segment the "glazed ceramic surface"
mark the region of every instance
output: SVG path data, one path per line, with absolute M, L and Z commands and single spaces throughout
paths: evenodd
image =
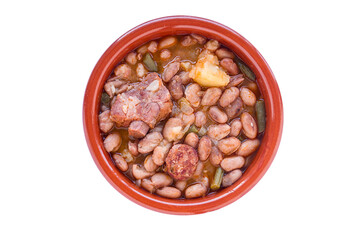
M 83 109 L 83 122 L 86 140 L 92 156 L 98 168 L 113 187 L 127 198 L 144 207 L 164 213 L 177 214 L 197 214 L 215 210 L 223 207 L 237 200 L 249 191 L 263 176 L 272 162 L 278 149 L 282 133 L 283 119 L 282 101 L 279 89 L 272 71 L 258 51 L 243 37 L 232 29 L 211 20 L 189 16 L 170 16 L 149 21 L 138 26 L 127 32 L 113 43 L 105 52 L 96 65 L 89 79 L 84 98 Z M 153 39 L 168 35 L 179 35 L 195 33 L 217 40 L 237 54 L 254 72 L 265 102 L 266 110 L 266 130 L 260 147 L 253 161 L 240 179 L 232 185 L 206 197 L 194 199 L 168 199 L 152 194 L 137 186 L 118 170 L 113 163 L 109 155 L 104 148 L 98 122 L 99 104 L 103 86 L 113 69 L 124 57 L 128 52 Z

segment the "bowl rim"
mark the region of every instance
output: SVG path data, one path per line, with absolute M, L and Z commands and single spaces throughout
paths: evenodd
M 102 174 L 115 189 L 130 200 L 149 209 L 164 213 L 182 215 L 203 213 L 219 209 L 235 201 L 244 195 L 258 183 L 270 166 L 277 152 L 281 139 L 283 124 L 283 106 L 280 91 L 272 71 L 264 59 L 251 43 L 238 33 L 227 26 L 211 20 L 193 16 L 177 15 L 157 18 L 138 25 L 121 36 L 105 51 L 96 64 L 91 74 L 84 94 L 83 111 L 83 124 L 86 141 L 93 159 Z M 267 117 L 266 128 L 261 145 L 253 161 L 240 179 L 232 185 L 213 194 L 201 198 L 191 199 L 168 199 L 154 195 L 137 186 L 116 168 L 103 146 L 98 123 L 99 102 L 104 83 L 117 63 L 130 51 L 153 39 L 168 35 L 179 35 L 196 33 L 219 41 L 238 55 L 255 73 L 259 87 L 264 98 Z

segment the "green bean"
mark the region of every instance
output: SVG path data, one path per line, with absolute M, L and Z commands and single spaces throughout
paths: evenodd
M 210 187 L 211 187 L 211 190 L 218 190 L 220 188 L 223 176 L 224 171 L 223 170 L 221 167 L 219 167 L 217 168 L 215 173 Z
M 239 60 L 239 61 L 236 62 L 242 73 L 245 74 L 246 77 L 253 81 L 255 81 L 256 77 L 252 70 L 243 62 Z
M 178 100 L 178 104 L 180 108 L 180 109 L 183 113 L 188 115 L 192 114 L 194 110 L 193 109 L 191 106 L 191 105 L 187 99 L 183 97 L 182 98 Z
M 197 134 L 198 134 L 199 130 L 195 125 L 191 125 L 188 131 L 187 130 L 187 134 L 193 132 Z
M 206 135 L 207 131 L 207 129 L 203 126 L 202 126 L 199 131 L 198 134 L 201 138 L 203 136 Z
M 266 120 L 265 105 L 263 100 L 258 100 L 256 103 L 255 107 L 257 120 L 258 128 L 258 133 L 264 132 L 266 124 Z
M 152 58 L 150 54 L 149 53 L 146 53 L 145 57 L 144 55 L 144 59 L 143 62 L 148 70 L 153 72 L 157 72 L 158 70 L 156 63 Z
M 111 100 L 109 95 L 107 93 L 103 92 L 101 96 L 101 103 L 106 106 L 109 106 L 110 102 L 110 100 Z

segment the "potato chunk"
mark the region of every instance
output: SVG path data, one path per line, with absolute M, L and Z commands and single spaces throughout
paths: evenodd
M 200 54 L 200 57 L 195 65 L 190 72 L 190 77 L 196 82 L 202 86 L 207 87 L 221 87 L 225 86 L 229 83 L 230 79 L 229 75 L 223 70 L 219 66 L 219 62 L 217 57 L 213 54 L 207 52 L 204 54 Z

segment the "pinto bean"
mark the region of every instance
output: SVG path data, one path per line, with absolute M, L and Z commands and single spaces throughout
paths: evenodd
M 229 74 L 230 75 L 236 75 L 240 73 L 238 72 L 240 72 L 238 67 L 234 61 L 230 58 L 225 58 L 220 61 L 220 66 L 224 68 Z
M 191 80 L 190 75 L 189 77 L 189 72 L 186 71 L 182 71 L 178 74 L 180 82 L 184 85 L 187 85 Z
M 206 90 L 201 102 L 201 105 L 206 106 L 211 106 L 216 104 L 220 97 L 222 93 L 221 89 L 220 88 L 212 87 L 213 88 L 209 88 Z
M 222 139 L 228 135 L 229 135 L 231 129 L 229 125 L 225 124 L 221 124 L 217 125 L 210 125 L 208 129 L 207 135 L 211 138 L 218 141 Z
M 128 149 L 131 154 L 131 155 L 136 156 L 139 154 L 138 149 L 138 140 L 134 141 L 129 141 L 128 144 Z
M 179 71 L 180 67 L 180 62 L 175 60 L 175 61 L 172 62 L 168 64 L 165 68 L 163 72 L 162 77 L 164 81 L 165 82 L 169 82 L 174 75 Z
M 125 58 L 125 60 L 128 64 L 133 65 L 135 65 L 137 61 L 136 53 L 134 52 L 130 52 Z
M 219 105 L 224 108 L 231 104 L 233 102 L 234 102 L 237 97 L 239 97 L 239 93 L 240 91 L 239 89 L 235 87 L 231 87 L 231 88 L 226 89 L 221 96 L 220 100 L 219 101 Z
M 182 130 L 183 122 L 181 119 L 177 118 L 170 118 L 166 123 L 163 130 L 163 135 L 166 140 L 170 142 L 178 140 L 180 140 L 184 134 Z
M 212 119 L 217 122 L 220 123 L 226 123 L 228 119 L 228 116 L 221 110 L 216 106 L 211 106 L 208 112 L 208 113 L 211 118 Z
M 228 85 L 227 84 L 228 89 L 230 87 L 235 87 L 239 85 L 243 82 L 245 78 L 244 78 L 243 74 L 237 74 L 239 75 L 232 76 L 230 77 L 230 81 Z
M 197 127 L 201 127 L 206 124 L 207 120 L 205 113 L 201 111 L 199 111 L 195 113 L 195 126 Z
M 243 132 L 248 138 L 253 139 L 257 136 L 257 125 L 255 120 L 249 113 L 245 112 L 244 111 L 241 115 L 240 119 L 243 127 Z
M 218 146 L 219 150 L 225 154 L 225 155 L 229 155 L 233 153 L 239 148 L 241 144 L 240 140 L 234 137 L 231 137 L 223 139 L 218 142 Z
M 230 132 L 230 136 L 235 137 L 237 137 L 239 135 L 242 128 L 242 124 L 240 120 L 238 119 L 236 119 L 232 121 L 230 125 L 231 129 Z
M 156 193 L 161 196 L 163 197 L 170 198 L 179 198 L 181 195 L 181 191 L 178 189 L 174 187 L 164 187 L 160 189 L 158 189 L 157 188 Z
M 228 172 L 238 168 L 244 167 L 243 166 L 245 163 L 245 159 L 243 157 L 239 156 L 234 156 L 232 157 L 224 158 L 221 162 L 220 164 L 223 169 Z
M 142 63 L 138 63 L 136 70 L 136 73 L 139 78 L 144 77 L 146 75 L 147 71 Z
M 184 143 L 194 148 L 196 148 L 198 144 L 199 140 L 199 138 L 195 133 L 191 132 L 185 137 Z
M 181 191 L 182 191 L 186 188 L 187 182 L 186 180 L 179 180 L 181 181 L 176 181 L 175 186 L 175 187 Z
M 149 129 L 149 126 L 145 123 L 142 121 L 132 121 L 128 129 L 129 136 L 136 138 L 143 138 L 145 136 Z
M 202 183 L 198 183 L 190 186 L 185 190 L 185 197 L 188 198 L 195 198 L 200 197 L 205 195 L 207 191 L 207 189 Z
M 201 99 L 199 95 L 199 93 L 201 90 L 200 84 L 194 83 L 186 87 L 185 92 L 185 96 L 186 98 L 190 103 L 193 107 L 198 107 L 200 104 Z
M 148 48 L 147 48 L 149 52 L 154 53 L 158 50 L 158 43 L 155 41 L 151 41 L 149 44 Z
M 189 114 L 189 115 L 182 113 L 181 112 L 178 116 L 178 118 L 180 118 L 183 122 L 183 126 L 188 126 L 192 125 L 195 121 L 195 115 L 193 114 Z M 182 136 L 186 133 L 184 131 L 184 134 Z
M 116 167 L 122 171 L 123 171 L 123 172 L 128 170 L 128 165 L 125 159 L 121 156 L 117 154 L 113 154 L 113 157 Z
M 186 47 L 191 46 L 197 43 L 197 40 L 188 35 L 186 36 L 184 36 L 181 40 L 181 42 L 180 42 L 182 46 Z
M 164 49 L 160 52 L 160 56 L 161 60 L 166 61 L 164 60 L 168 60 L 171 56 L 171 53 L 168 49 Z
M 237 169 L 234 170 L 225 175 L 222 180 L 222 185 L 223 187 L 227 187 L 231 185 L 239 179 L 242 175 L 242 174 L 241 170 Z
M 158 132 L 153 132 L 148 134 L 142 139 L 141 139 L 138 145 L 138 149 L 139 153 L 143 154 L 148 153 L 154 150 L 156 146 L 158 146 L 161 141 L 163 140 L 163 136 Z
M 150 172 L 146 171 L 146 169 L 142 166 L 138 164 L 133 164 L 132 167 L 132 175 L 137 179 L 141 179 L 149 177 L 155 174 L 153 173 L 155 172 Z
M 114 122 L 110 119 L 110 110 L 107 110 L 103 112 L 99 115 L 99 122 L 100 130 L 105 133 L 109 132 L 113 127 L 114 126 Z
M 249 89 L 245 87 L 242 87 L 240 91 L 240 96 L 244 103 L 249 106 L 254 106 L 256 102 L 256 95 Z
M 122 142 L 122 139 L 119 133 L 115 132 L 116 133 L 111 133 L 105 138 L 104 142 L 104 146 L 107 152 L 112 152 L 117 150 L 120 146 Z
M 200 139 L 199 143 L 198 148 L 199 159 L 202 161 L 206 161 L 209 156 L 211 152 L 211 146 L 212 144 L 210 138 L 208 136 L 204 136 Z
M 180 81 L 178 81 L 173 78 L 170 82 L 168 86 L 168 89 L 172 97 L 176 100 L 178 100 L 183 97 L 184 93 L 183 92 L 183 86 Z
M 219 166 L 221 161 L 223 160 L 223 156 L 220 150 L 215 146 L 214 145 L 211 149 L 211 153 L 209 157 L 209 160 L 212 165 L 216 167 L 218 167 Z
M 200 162 L 202 161 L 198 162 L 197 167 L 196 165 L 196 169 L 194 173 L 193 178 L 199 178 L 202 174 L 203 170 L 205 166 L 204 162 Z
M 147 51 L 148 46 L 145 44 L 141 46 L 137 49 L 137 52 L 141 54 L 145 54 Z
M 177 39 L 176 38 L 172 36 L 167 36 L 169 37 L 162 38 L 159 43 L 158 45 L 158 49 L 160 50 L 166 48 L 168 48 L 176 44 L 177 43 Z
M 191 35 L 198 43 L 202 45 L 203 44 L 206 42 L 206 38 L 200 35 L 196 34 L 192 33 L 194 34 L 191 34 Z
M 225 108 L 225 111 L 227 115 L 229 118 L 230 119 L 234 118 L 240 115 L 240 113 L 243 108 L 243 104 L 240 98 L 238 96 L 232 103 Z
M 217 40 L 212 39 L 208 41 L 204 46 L 206 49 L 212 52 L 216 51 L 219 48 L 220 44 Z
M 118 66 L 117 66 L 114 71 L 115 75 L 123 79 L 129 80 L 131 76 L 131 71 L 132 71 L 129 65 L 127 64 L 122 64 Z
M 163 164 L 165 160 L 166 156 L 168 153 L 172 145 L 172 144 L 165 139 L 154 149 L 152 157 L 152 161 L 157 165 L 159 166 Z
M 242 143 L 240 147 L 236 153 L 237 155 L 241 156 L 246 157 L 250 155 L 254 152 L 256 151 L 260 144 L 260 140 L 258 139 L 250 140 L 252 139 L 248 139 L 243 142 Z
M 145 189 L 151 193 L 153 193 L 156 189 L 154 185 L 151 180 L 144 178 L 146 179 L 142 179 L 141 182 L 141 186 Z
M 151 180 L 155 186 L 155 187 L 159 188 L 171 185 L 173 183 L 173 179 L 168 175 L 164 173 L 155 173 L 151 178 Z
M 234 59 L 235 57 L 234 53 L 233 53 L 227 49 L 225 48 L 220 48 L 216 50 L 215 53 L 219 59 L 227 58 Z
M 117 94 L 119 92 L 119 88 L 123 85 L 125 84 L 125 82 L 117 79 L 116 80 L 107 82 L 104 86 L 104 87 L 105 92 L 110 96 L 108 97 L 113 98 L 115 94 Z
M 144 167 L 146 171 L 151 172 L 155 171 L 159 166 L 155 164 L 153 160 L 152 155 L 149 155 L 145 158 L 144 163 Z

